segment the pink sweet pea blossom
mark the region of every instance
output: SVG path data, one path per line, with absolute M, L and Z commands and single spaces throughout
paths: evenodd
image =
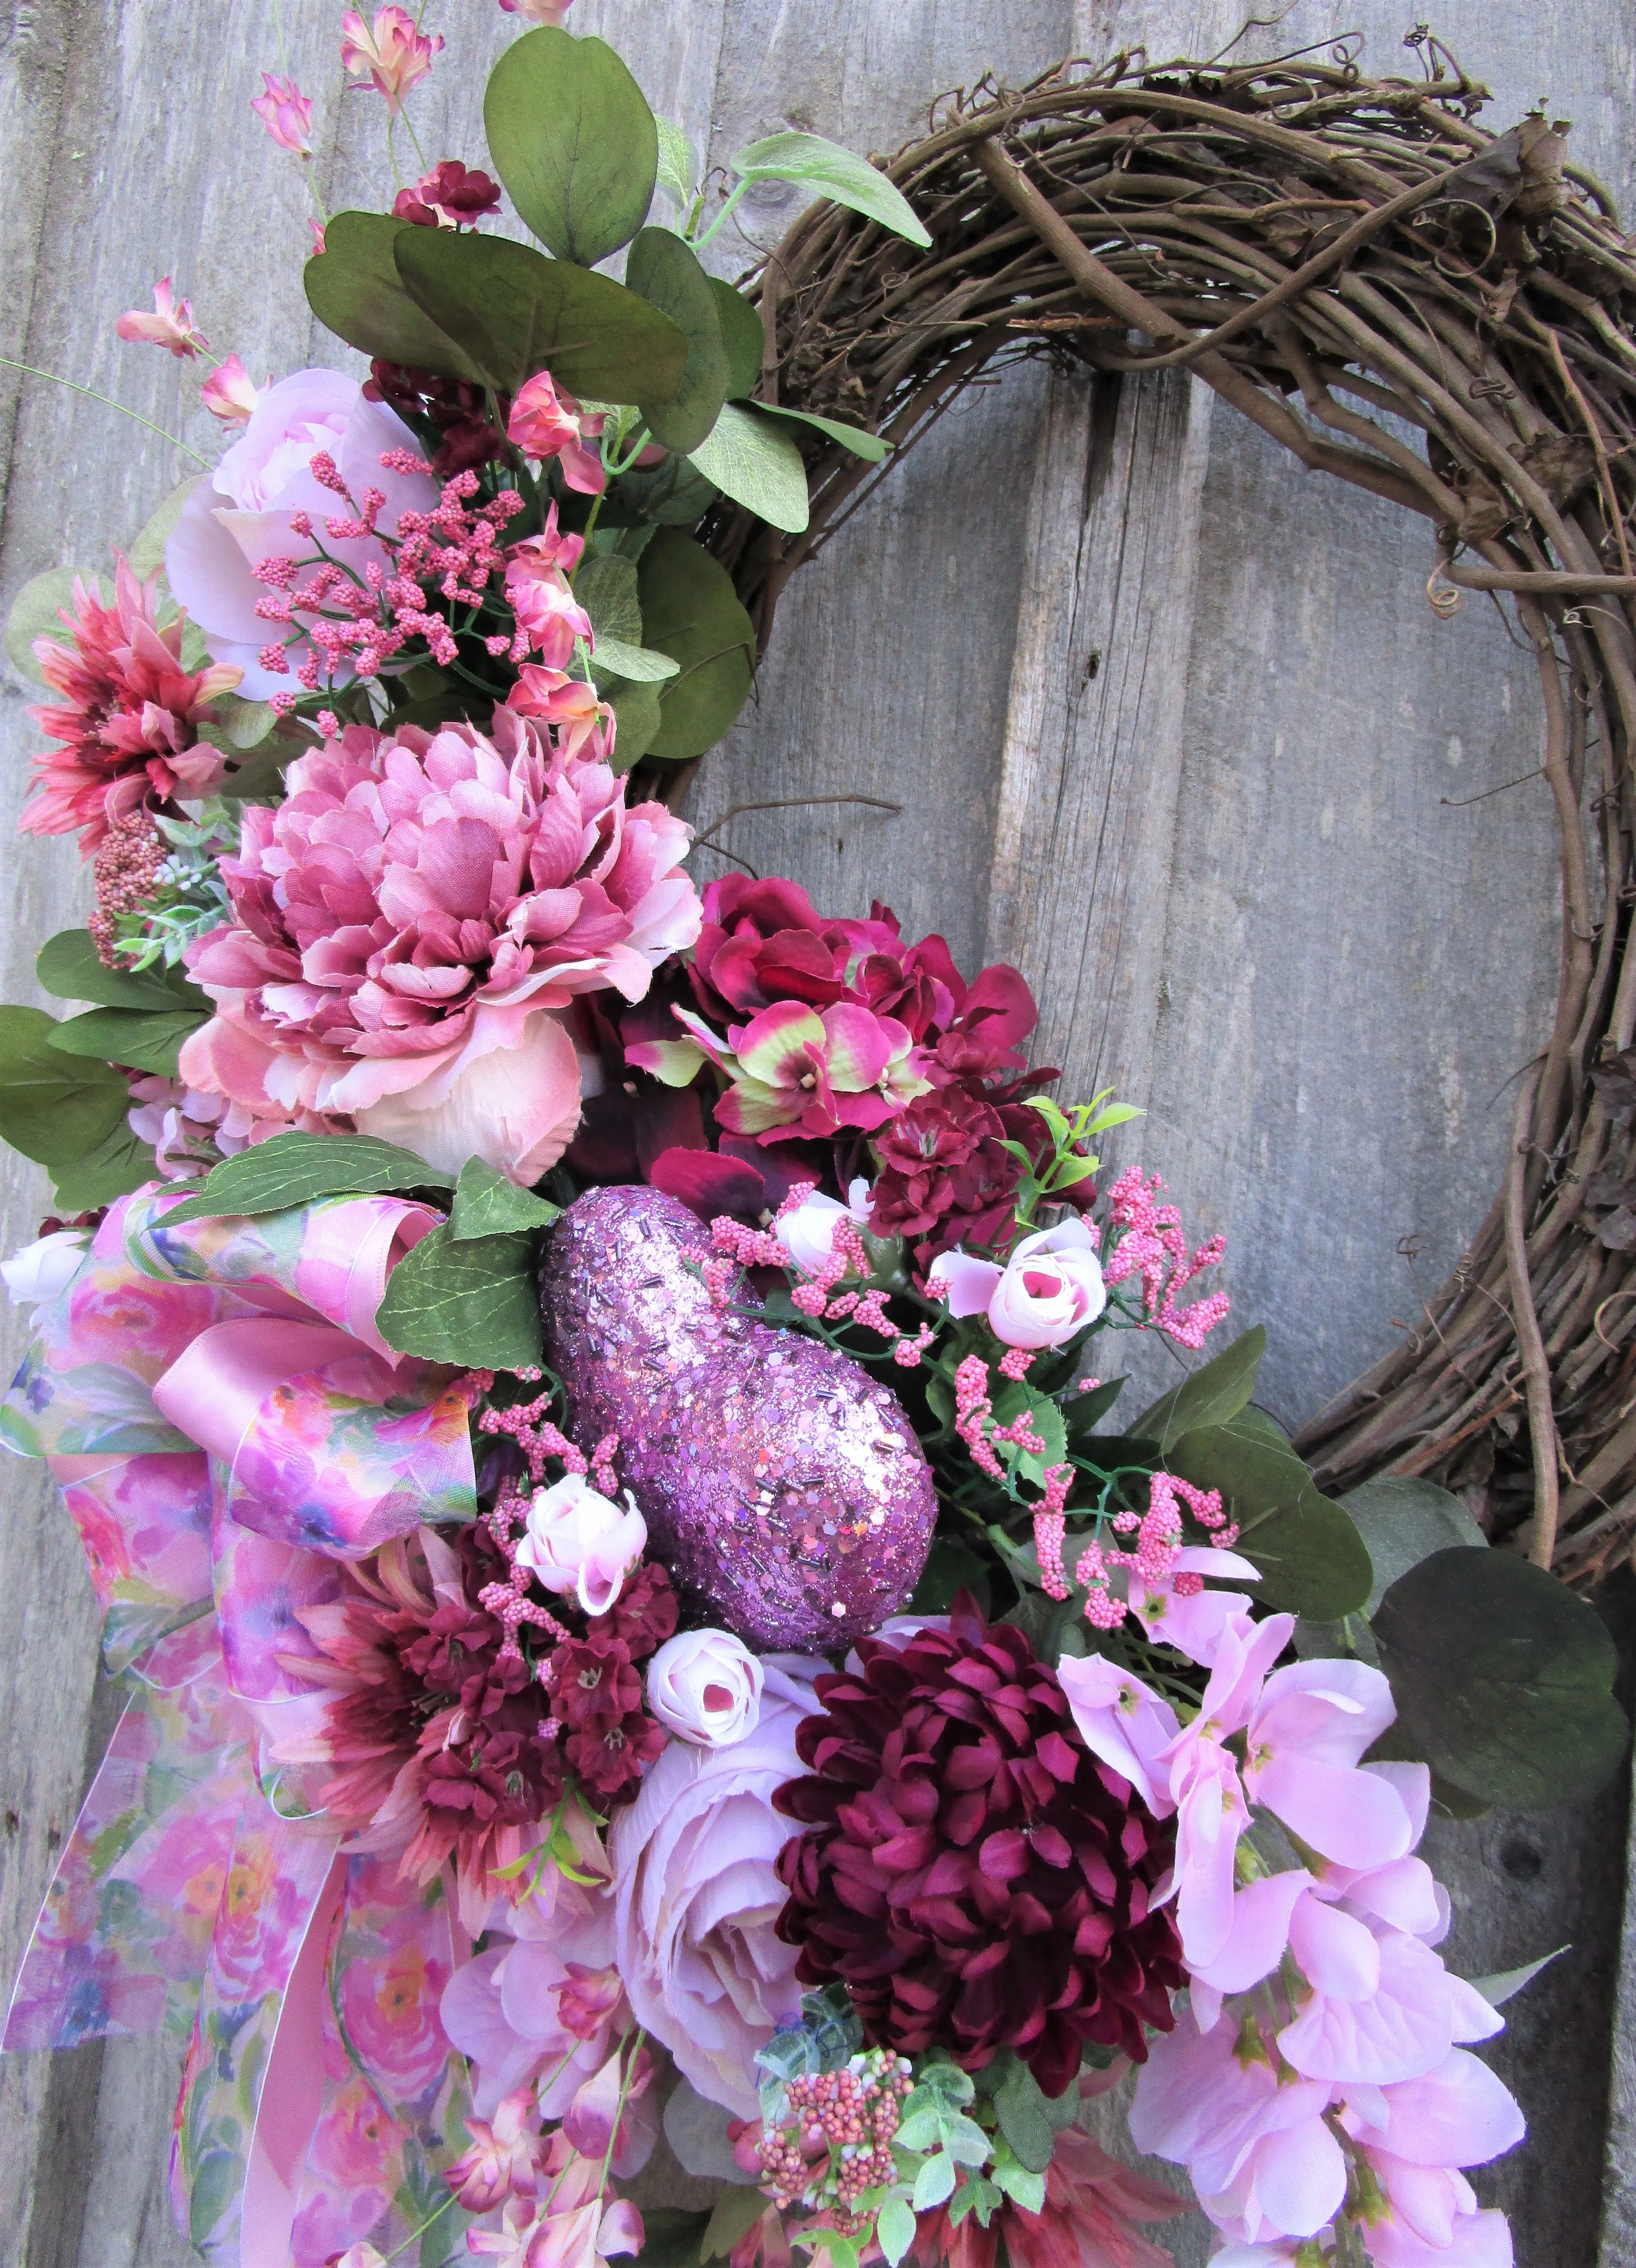
M 399 5 L 386 5 L 377 11 L 372 27 L 366 27 L 360 13 L 349 10 L 342 19 L 341 63 L 355 77 L 364 77 L 385 99 L 389 111 L 395 115 L 406 93 L 429 70 L 433 56 L 445 45 L 441 35 L 425 35 L 416 30 L 414 19 Z
M 1023 1239 L 1004 1265 L 976 1258 L 957 1248 L 937 1256 L 928 1278 L 935 1294 L 948 1297 L 950 1313 L 957 1318 L 986 1312 L 991 1329 L 1005 1344 L 1031 1349 L 1059 1345 L 1096 1320 L 1106 1305 L 1106 1296 L 1093 1232 L 1077 1216 Z
M 556 459 L 567 486 L 582 494 L 598 495 L 605 489 L 608 475 L 598 451 L 585 447 L 584 439 L 600 435 L 604 421 L 600 414 L 584 416 L 569 395 L 559 394 L 549 372 L 543 370 L 527 380 L 515 398 L 508 426 L 508 438 L 526 455 L 538 461 Z
M 642 1557 L 647 1542 L 647 1525 L 634 1506 L 623 1509 L 591 1487 L 583 1474 L 570 1473 L 533 1498 L 525 1534 L 517 1550 L 517 1563 L 531 1569 L 543 1586 L 556 1594 L 575 1596 L 585 1615 L 595 1616 L 609 1610 L 627 1576 Z
M 259 402 L 272 386 L 271 377 L 259 388 L 251 380 L 237 354 L 231 354 L 208 376 L 201 388 L 204 408 L 224 424 L 246 424 Z
M 490 2122 L 469 2114 L 465 2124 L 472 2142 L 464 2154 L 446 2170 L 445 2176 L 464 2210 L 475 2214 L 487 2213 L 511 2195 L 536 2196 L 539 2166 L 545 2154 L 532 2087 L 523 2087 L 503 2098 Z
M 611 1891 L 594 1883 L 570 1882 L 553 1867 L 547 1870 L 535 1894 L 512 1907 L 499 1902 L 490 1921 L 488 1949 L 456 1970 L 444 1990 L 440 2011 L 444 2029 L 472 2063 L 474 2107 L 485 2117 L 495 2117 L 500 2102 L 519 2088 L 538 2085 L 540 2113 L 559 2119 L 583 2084 L 600 2069 L 631 2020 L 614 1960 L 614 1902 Z
M 1251 1801 L 1267 1808 L 1321 1855 L 1351 1867 L 1377 1867 L 1403 1856 L 1411 1847 L 1412 1828 L 1402 1796 L 1390 1781 L 1356 1770 L 1363 1755 L 1393 1721 L 1397 1712 L 1383 1674 L 1360 1662 L 1322 1660 L 1293 1664 L 1269 1677 L 1246 1726 L 1245 1789 Z
M 311 156 L 312 99 L 303 95 L 293 78 L 281 78 L 263 70 L 264 92 L 252 99 L 251 107 L 260 117 L 269 136 L 278 147 L 303 158 Z
M 503 12 L 518 14 L 532 24 L 555 26 L 561 24 L 574 0 L 499 0 L 499 5 Z
M 209 342 L 194 327 L 191 306 L 187 299 L 175 301 L 171 277 L 167 276 L 156 284 L 153 291 L 155 312 L 150 314 L 135 309 L 120 315 L 115 325 L 116 335 L 125 342 L 151 343 L 165 347 L 177 358 L 192 358 L 200 348 L 208 348 Z
M 536 560 L 517 556 L 507 565 L 506 598 L 543 667 L 562 672 L 574 654 L 576 640 L 592 643 L 592 627 L 589 616 L 576 601 L 564 575 L 554 568 L 538 572 Z
M 639 2050 L 632 2064 L 618 2048 L 595 2073 L 582 2082 L 562 2116 L 561 2134 L 589 2161 L 608 2160 L 617 2178 L 629 2178 L 648 2161 L 658 2133 L 658 2112 L 649 2093 L 655 2071 L 654 2060 L 645 2047 Z

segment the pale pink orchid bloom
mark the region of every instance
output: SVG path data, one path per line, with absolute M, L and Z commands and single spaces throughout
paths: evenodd
M 312 99 L 303 95 L 292 77 L 281 78 L 263 70 L 264 92 L 251 99 L 251 107 L 261 120 L 269 136 L 278 147 L 304 158 L 311 155 Z
M 1390 1687 L 1383 1674 L 1361 1662 L 1324 1660 L 1294 1663 L 1269 1677 L 1246 1727 L 1245 1787 L 1251 1800 L 1271 1810 L 1312 1849 L 1346 1866 L 1361 1868 L 1382 1866 L 1407 1853 L 1414 1837 L 1403 1797 L 1390 1781 L 1357 1771 L 1363 1754 L 1396 1719 Z
M 976 1258 L 957 1248 L 936 1257 L 928 1275 L 934 1293 L 948 1297 L 950 1313 L 957 1318 L 985 1312 L 994 1335 L 1008 1345 L 1032 1349 L 1060 1345 L 1097 1318 L 1107 1303 L 1095 1234 L 1078 1216 L 1071 1216 L 1053 1228 L 1023 1237 L 1004 1265 Z
M 386 5 L 377 11 L 372 26 L 366 26 L 360 13 L 350 10 L 342 18 L 341 63 L 355 78 L 364 77 L 385 97 L 390 113 L 396 115 L 405 94 L 429 70 L 433 56 L 445 45 L 441 35 L 426 35 L 417 31 L 413 18 L 399 5 Z
M 165 347 L 175 358 L 191 358 L 209 342 L 194 327 L 190 301 L 174 298 L 172 278 L 168 275 L 153 286 L 154 313 L 132 309 L 119 316 L 114 326 L 117 336 L 127 342 L 145 342 Z
M 846 1203 L 811 1189 L 799 1204 L 777 1216 L 772 1230 L 796 1265 L 810 1275 L 832 1258 L 835 1231 L 843 1219 L 862 1232 L 869 1229 L 872 1193 L 868 1179 L 861 1176 L 851 1181 Z
M 538 462 L 556 459 L 568 488 L 583 495 L 600 495 L 606 487 L 608 475 L 598 450 L 586 447 L 585 441 L 600 436 L 604 422 L 601 413 L 583 415 L 571 396 L 559 393 L 548 371 L 541 371 L 527 380 L 515 397 L 508 424 L 508 438 L 527 456 Z
M 1169 1790 L 1166 1760 L 1180 1732 L 1172 1706 L 1134 1675 L 1099 1653 L 1076 1659 L 1064 1655 L 1057 1671 L 1077 1729 L 1092 1753 L 1130 1784 L 1155 1817 L 1165 1818 L 1176 1809 Z
M 259 402 L 272 386 L 271 375 L 259 388 L 253 384 L 237 354 L 229 355 L 202 382 L 201 392 L 203 406 L 224 425 L 246 424 Z
M 490 1920 L 491 1942 L 484 1952 L 455 1969 L 439 2005 L 443 2029 L 472 2064 L 473 2103 L 478 2115 L 492 2119 L 504 2097 L 526 2085 L 538 2085 L 540 2115 L 559 2119 L 583 2082 L 602 2066 L 629 2017 L 614 1965 L 614 1903 L 609 1891 L 571 1881 L 555 1867 L 547 1867 L 535 1892 L 515 1905 L 502 1898 Z M 599 2021 L 590 2021 L 593 1997 L 600 2005 Z M 582 1814 L 570 1807 L 569 1832 Z M 591 1871 L 582 1852 L 582 1870 Z
M 463 2156 L 446 2170 L 445 2177 L 466 2212 L 485 2214 L 513 2195 L 532 2197 L 537 2194 L 539 2167 L 545 2155 L 532 2087 L 524 2086 L 503 2097 L 490 2120 L 468 2115 L 466 2126 L 472 2140 Z
M 645 1521 L 632 1502 L 621 1508 L 591 1486 L 583 1474 L 571 1473 L 532 1498 L 525 1535 L 517 1547 L 517 1564 L 529 1568 L 546 1588 L 560 1595 L 573 1595 L 586 1616 L 605 1613 L 618 1596 L 626 1579 L 642 1556 L 648 1534 Z

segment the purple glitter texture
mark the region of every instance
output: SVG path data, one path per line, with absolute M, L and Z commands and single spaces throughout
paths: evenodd
M 895 1395 L 854 1362 L 800 1331 L 781 1331 L 713 1305 L 702 1281 L 686 1267 L 713 1256 L 708 1232 L 679 1201 L 644 1186 L 591 1189 L 569 1209 L 548 1237 L 540 1282 L 546 1359 L 564 1383 L 571 1434 L 587 1446 L 610 1430 L 619 1432 L 618 1469 L 649 1524 L 650 1550 L 665 1564 L 695 1615 L 700 1608 L 759 1650 L 832 1651 L 869 1634 L 906 1604 L 925 1563 L 937 1513 L 933 1480 L 912 1427 Z

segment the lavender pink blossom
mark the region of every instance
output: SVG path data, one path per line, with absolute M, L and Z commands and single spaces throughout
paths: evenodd
M 526 1532 L 517 1549 L 517 1564 L 528 1567 L 545 1588 L 557 1594 L 575 1597 L 585 1615 L 595 1616 L 607 1612 L 645 1550 L 648 1528 L 632 1502 L 623 1508 L 591 1487 L 583 1474 L 572 1472 L 535 1495 L 530 1507 Z
M 191 358 L 209 343 L 194 326 L 190 304 L 186 298 L 175 300 L 171 276 L 166 276 L 153 286 L 154 313 L 129 309 L 115 320 L 116 335 L 128 342 L 143 342 L 164 346 L 176 358 Z
M 405 94 L 429 71 L 433 57 L 445 44 L 441 35 L 419 33 L 414 18 L 400 5 L 386 5 L 377 11 L 372 26 L 366 26 L 358 11 L 349 10 L 342 18 L 341 63 L 346 70 L 382 94 L 392 114 L 397 114 Z
M 302 94 L 293 78 L 280 77 L 263 70 L 264 92 L 251 100 L 251 107 L 261 120 L 269 136 L 278 147 L 303 158 L 311 156 L 312 99 Z

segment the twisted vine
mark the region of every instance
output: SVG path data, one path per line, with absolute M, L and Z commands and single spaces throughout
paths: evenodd
M 848 211 L 820 204 L 801 217 L 759 269 L 763 399 L 866 423 L 895 442 L 894 462 L 974 380 L 1010 360 L 1043 355 L 1104 372 L 1187 368 L 1310 468 L 1398 503 L 1428 521 L 1429 604 L 1444 615 L 1478 591 L 1508 609 L 1538 668 L 1546 726 L 1544 769 L 1560 827 L 1561 979 L 1549 1042 L 1522 1078 L 1504 1184 L 1447 1285 L 1424 1303 L 1420 1325 L 1308 1425 L 1296 1444 L 1333 1490 L 1383 1472 L 1424 1475 L 1464 1492 L 1489 1535 L 1585 1585 L 1636 1550 L 1636 961 L 1630 912 L 1636 878 L 1636 675 L 1630 518 L 1636 500 L 1636 267 L 1604 188 L 1566 162 L 1566 127 L 1534 114 L 1498 137 L 1473 123 L 1486 92 L 1428 38 L 1420 78 L 1366 79 L 1346 52 L 1251 66 L 1067 62 L 1017 91 L 990 83 L 935 103 L 928 133 L 884 165 L 932 238 L 920 252 Z M 788 538 L 723 505 L 706 528 L 766 644 L 789 576 L 824 548 L 886 473 L 813 439 L 810 528 Z

